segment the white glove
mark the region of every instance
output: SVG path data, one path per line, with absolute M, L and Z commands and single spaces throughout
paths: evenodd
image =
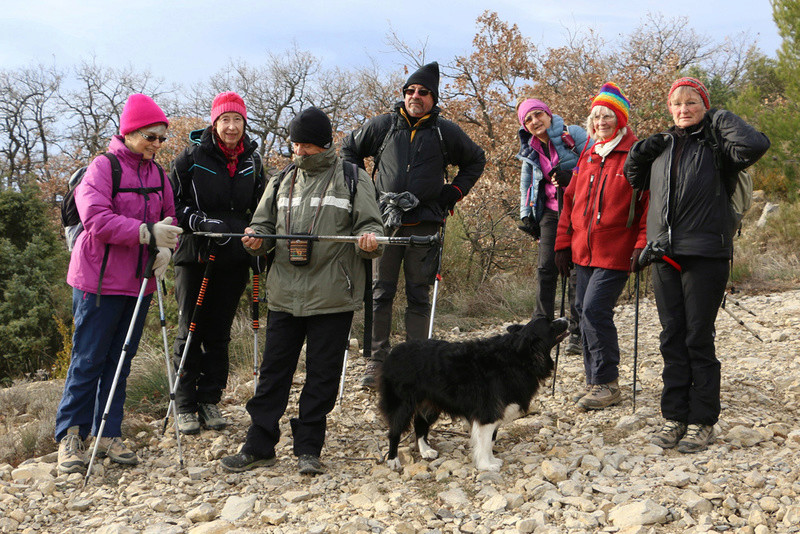
M 169 264 L 172 254 L 171 250 L 166 247 L 159 247 L 153 265 L 153 271 L 156 279 L 160 279 L 163 278 Z
M 165 247 L 174 250 L 178 241 L 177 236 L 183 233 L 182 228 L 172 225 L 172 217 L 166 217 L 165 219 L 152 225 L 153 233 L 157 247 Z M 149 244 L 151 236 L 146 223 L 142 223 L 139 229 L 139 239 L 141 244 Z

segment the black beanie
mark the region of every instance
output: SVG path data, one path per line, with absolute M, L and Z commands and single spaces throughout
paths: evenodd
M 290 122 L 289 126 L 290 140 L 295 143 L 309 143 L 324 148 L 330 148 L 332 141 L 332 126 L 329 118 L 323 111 L 315 107 L 310 107 L 303 110 Z
M 402 88 L 403 92 L 412 84 L 418 84 L 423 86 L 432 92 L 434 105 L 438 103 L 439 81 L 439 67 L 437 62 L 432 62 L 421 67 L 410 76 Z

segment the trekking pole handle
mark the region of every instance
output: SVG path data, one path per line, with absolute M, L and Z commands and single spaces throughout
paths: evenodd
M 146 223 L 148 231 L 150 235 L 150 239 L 147 247 L 149 252 L 149 258 L 144 271 L 144 277 L 149 279 L 155 276 L 153 269 L 157 254 L 160 252 L 156 244 L 156 239 L 153 230 L 153 223 Z

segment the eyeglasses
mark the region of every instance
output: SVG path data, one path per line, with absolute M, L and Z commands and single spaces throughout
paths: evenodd
M 419 96 L 423 97 L 427 96 L 432 93 L 430 90 L 423 88 L 408 88 L 403 91 L 405 95 L 411 97 L 416 93 L 420 95 Z
M 163 143 L 167 140 L 167 137 L 150 134 L 144 133 L 146 132 L 139 131 L 138 133 L 148 142 L 154 142 L 157 140 Z

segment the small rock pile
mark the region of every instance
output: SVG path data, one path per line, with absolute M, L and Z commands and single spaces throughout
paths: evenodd
M 661 359 L 658 350 L 659 325 L 654 304 L 649 298 L 640 303 L 637 409 L 632 411 L 633 304 L 618 306 L 616 318 L 623 353 L 620 371 L 625 400 L 621 405 L 599 412 L 579 412 L 569 398 L 583 383 L 581 357 L 561 355 L 554 397 L 547 386 L 535 401 L 534 412 L 499 431 L 494 451 L 504 463 L 499 473 L 476 471 L 470 460 L 468 436 L 461 422 L 440 421 L 432 432 L 431 442 L 441 453 L 435 461 L 422 460 L 408 437 L 401 448 L 402 472 L 390 471 L 382 461 L 387 446 L 386 429 L 376 408 L 376 394 L 356 387 L 364 362 L 351 360 L 343 400 L 331 415 L 323 458 L 328 473 L 314 478 L 298 475 L 291 451 L 291 433 L 285 420 L 276 465 L 236 475 L 222 471 L 216 460 L 235 451 L 244 438 L 249 419 L 243 405 L 253 387 L 249 381 L 231 385 L 222 407 L 232 423 L 227 430 L 182 437 L 185 467 L 179 468 L 174 432 L 161 436 L 159 421 L 132 439 L 142 462 L 134 468 L 101 462 L 85 490 L 81 474 L 57 475 L 55 454 L 29 460 L 17 467 L 0 465 L 0 532 L 125 534 L 289 533 L 562 533 L 616 532 L 621 534 L 726 532 L 752 534 L 800 531 L 800 427 L 797 414 L 800 397 L 800 291 L 742 298 L 728 306 L 763 342 L 721 310 L 717 323 L 717 351 L 722 364 L 722 417 L 715 429 L 716 441 L 707 451 L 688 456 L 648 444 L 648 437 L 661 423 L 659 408 Z M 451 332 L 443 337 L 454 339 L 500 332 L 503 325 L 491 331 L 466 334 Z M 288 415 L 294 415 L 302 373 L 298 373 Z

